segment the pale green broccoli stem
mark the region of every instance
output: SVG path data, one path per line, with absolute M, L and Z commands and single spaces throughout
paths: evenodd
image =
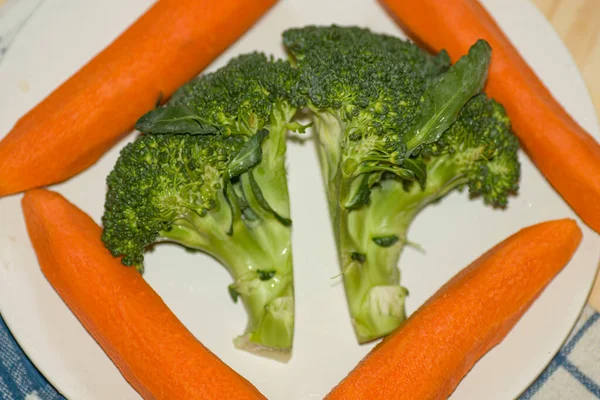
M 262 147 L 263 153 L 263 157 L 261 161 L 253 170 L 254 177 L 256 181 L 261 188 L 266 200 L 273 209 L 281 216 L 285 218 L 290 218 L 290 204 L 285 164 L 286 144 L 288 125 L 296 113 L 296 108 L 284 103 L 279 103 L 274 105 L 274 109 L 268 129 L 269 133 Z
M 365 214 L 381 214 L 372 216 L 382 221 L 387 219 L 386 207 L 382 205 L 376 209 L 372 207 L 364 207 L 358 210 L 350 211 L 343 207 L 350 182 L 343 182 L 339 165 L 341 160 L 341 142 L 345 125 L 336 113 L 313 110 L 315 127 L 318 137 L 317 145 L 323 176 L 328 194 L 330 214 L 337 245 L 340 267 L 341 265 L 347 300 L 356 334 L 360 342 L 365 342 L 389 333 L 405 318 L 404 305 L 405 289 L 399 286 L 399 273 L 396 265 L 403 246 L 401 242 L 387 248 L 381 248 L 373 242 L 368 243 L 370 234 L 365 228 L 365 222 L 369 220 L 369 227 L 376 229 L 381 225 Z M 412 214 L 405 225 L 398 221 L 396 225 L 404 232 L 412 219 Z M 361 256 L 367 257 L 361 262 Z
M 341 156 L 341 144 L 345 126 L 338 114 L 322 110 L 313 109 L 313 117 L 314 125 L 318 138 L 316 142 L 323 176 L 328 196 L 330 214 L 333 221 L 337 212 L 339 193 L 339 185 L 340 179 L 338 179 L 339 167 Z
M 175 221 L 171 230 L 162 233 L 161 237 L 207 252 L 226 265 L 234 280 L 229 290 L 234 298 L 240 298 L 248 314 L 248 323 L 244 334 L 235 339 L 236 347 L 250 350 L 263 349 L 289 351 L 292 345 L 294 328 L 294 304 L 291 229 L 283 224 L 272 214 L 259 205 L 250 187 L 250 176 L 244 173 L 241 177 L 241 183 L 251 208 L 260 215 L 257 221 L 236 219 L 233 224 L 233 235 L 229 236 L 222 228 L 230 224 L 231 212 L 223 195 L 216 203 L 216 207 L 204 216 L 191 212 Z M 269 205 L 282 217 L 289 218 L 290 213 L 285 161 L 287 123 L 294 117 L 295 109 L 280 103 L 268 129 L 269 133 L 262 147 L 264 156 L 259 164 L 252 169 L 252 173 Z
M 413 220 L 423 207 L 446 194 L 466 180 L 458 165 L 451 156 L 437 156 L 427 168 L 428 174 L 425 190 L 416 182 L 406 191 L 399 180 L 384 180 L 371 191 L 368 205 L 350 211 L 343 206 L 348 199 L 352 180 L 343 178 L 340 168 L 341 158 L 341 142 L 346 126 L 337 113 L 326 110 L 313 109 L 319 158 L 328 195 L 330 214 L 338 251 L 339 261 L 342 271 L 346 295 L 356 335 L 361 343 L 387 335 L 402 323 L 406 317 L 404 304 L 407 291 L 400 283 L 399 258 L 407 242 L 407 232 Z M 396 236 L 398 240 L 385 248 L 375 242 L 374 238 L 388 238 Z
M 278 349 L 283 351 L 291 349 L 294 328 L 293 281 L 291 246 L 289 228 L 284 226 L 273 217 L 258 222 L 253 227 L 240 220 L 236 221 L 233 228 L 235 240 L 231 239 L 226 233 L 214 228 L 223 226 L 222 222 L 215 222 L 221 212 L 217 210 L 215 215 L 211 213 L 203 217 L 192 213 L 184 219 L 179 219 L 172 229 L 160 235 L 165 239 L 180 243 L 188 247 L 201 250 L 213 256 L 227 267 L 234 281 L 230 288 L 230 292 L 235 299 L 238 295 L 248 313 L 248 323 L 245 333 L 234 341 L 237 346 L 249 349 L 256 348 Z M 211 228 L 214 233 L 209 236 L 199 233 Z
M 289 228 L 282 226 L 275 218 L 263 222 L 249 230 L 241 222 L 236 234 L 242 234 L 243 238 L 236 236 L 235 246 L 225 243 L 221 251 L 220 257 L 226 265 L 230 266 L 234 280 L 229 289 L 234 297 L 237 292 L 248 314 L 248 322 L 245 334 L 235 339 L 236 346 L 250 350 L 257 348 L 278 349 L 284 351 L 290 350 L 293 341 L 294 323 L 294 303 L 292 258 Z
M 406 243 L 406 233 L 413 219 L 420 209 L 420 196 L 401 199 L 398 192 L 403 190 L 397 181 L 384 182 L 381 188 L 373 189 L 370 200 L 371 205 L 355 210 L 340 209 L 339 228 L 339 253 L 346 295 L 355 332 L 359 342 L 363 343 L 386 335 L 395 329 L 405 318 L 404 302 L 407 292 L 400 284 L 400 273 L 397 266 L 400 255 Z M 398 240 L 387 247 L 380 246 L 372 239 L 379 238 L 388 238 L 396 236 Z M 389 211 L 402 202 L 402 211 L 394 214 Z
M 424 189 L 415 181 L 406 191 L 399 180 L 392 179 L 384 180 L 371 192 L 369 205 L 355 210 L 340 209 L 339 228 L 339 250 L 346 294 L 353 324 L 357 338 L 362 343 L 387 335 L 399 326 L 405 319 L 405 298 L 408 292 L 400 283 L 400 272 L 398 262 L 404 248 L 408 242 L 407 233 L 412 222 L 419 212 L 429 204 L 441 198 L 461 184 L 466 183 L 466 177 L 459 172 L 460 168 L 453 163 L 449 163 L 451 157 L 441 156 L 433 161 L 428 167 L 429 175 Z M 342 197 L 346 191 L 345 187 L 342 191 Z
M 260 249 L 267 255 L 275 255 L 272 268 L 265 268 L 264 264 L 254 264 L 262 271 L 276 271 L 271 279 L 255 282 L 253 272 L 237 279 L 231 289 L 238 292 L 248 312 L 249 320 L 246 334 L 236 339 L 236 346 L 240 348 L 267 347 L 271 349 L 290 350 L 293 341 L 294 323 L 293 262 L 291 242 L 291 229 L 281 223 L 259 206 L 254 206 L 253 210 L 261 212 L 261 222 L 249 231 L 255 240 L 255 249 Z M 252 173 L 268 204 L 279 216 L 290 219 L 290 204 L 285 164 L 288 125 L 296 113 L 296 108 L 284 103 L 275 104 L 269 127 L 269 134 L 262 146 L 263 156 L 260 163 L 252 169 Z M 251 190 L 245 190 L 251 204 L 257 204 Z M 249 188 L 249 175 L 243 175 L 242 180 L 243 187 Z M 252 279 L 246 291 L 246 278 Z

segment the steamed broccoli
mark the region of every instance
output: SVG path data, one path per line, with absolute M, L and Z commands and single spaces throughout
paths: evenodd
M 288 129 L 302 128 L 291 121 L 302 99 L 294 95 L 295 72 L 287 62 L 271 60 L 258 52 L 237 57 L 215 72 L 201 76 L 181 88 L 165 106 L 152 111 L 140 118 L 136 126 L 143 134 L 123 149 L 117 162 L 107 179 L 108 187 L 103 218 L 103 241 L 114 256 L 122 256 L 123 263 L 142 269 L 145 249 L 154 243 L 168 241 L 211 254 L 227 267 L 235 282 L 228 289 L 234 301 L 240 298 L 248 313 L 248 324 L 245 334 L 234 341 L 239 348 L 263 348 L 287 351 L 291 349 L 294 327 L 294 303 L 289 201 L 285 168 L 286 136 Z
M 406 229 L 420 208 L 462 185 L 469 185 L 473 194 L 481 194 L 488 203 L 503 205 L 509 191 L 514 190 L 518 172 L 515 143 L 501 107 L 482 98 L 470 100 L 481 91 L 486 80 L 491 51 L 486 41 L 477 41 L 465 56 L 452 65 L 445 51 L 432 56 L 410 42 L 355 27 L 308 27 L 284 31 L 284 43 L 299 74 L 298 93 L 305 98 L 314 118 L 320 158 L 350 313 L 358 340 L 364 342 L 386 335 L 405 319 L 404 301 L 407 291 L 401 286 L 397 260 L 406 241 Z

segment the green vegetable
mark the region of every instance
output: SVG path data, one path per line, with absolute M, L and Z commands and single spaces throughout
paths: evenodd
M 482 197 L 485 203 L 497 207 L 506 207 L 509 194 L 517 193 L 520 168 L 517 155 L 518 143 L 510 128 L 510 122 L 499 104 L 481 94 L 473 98 L 461 111 L 457 121 L 443 134 L 438 142 L 424 146 L 416 159 L 423 162 L 427 171 L 427 180 L 423 186 L 417 181 L 408 181 L 392 175 L 385 175 L 371 191 L 368 205 L 359 209 L 344 213 L 344 218 L 339 220 L 340 254 L 359 252 L 365 256 L 359 265 L 351 259 L 342 259 L 346 291 L 358 336 L 363 341 L 373 339 L 394 329 L 404 318 L 404 303 L 405 291 L 399 284 L 398 260 L 406 244 L 409 226 L 423 208 L 441 199 L 451 191 L 468 187 L 471 197 Z
M 233 301 L 241 300 L 248 314 L 248 325 L 245 333 L 234 341 L 239 348 L 289 351 L 292 345 L 294 328 L 294 301 L 290 209 L 285 168 L 286 132 L 302 99 L 292 94 L 296 71 L 286 62 L 272 60 L 259 53 L 238 56 L 219 71 L 204 75 L 182 87 L 165 106 L 152 111 L 140 118 L 136 126 L 143 134 L 123 149 L 117 162 L 107 179 L 108 187 L 103 218 L 103 240 L 114 256 L 121 256 L 124 264 L 143 269 L 144 252 L 150 245 L 160 242 L 173 242 L 211 254 L 228 269 L 234 281 L 228 288 Z
M 488 203 L 504 205 L 509 192 L 516 190 L 518 175 L 517 146 L 508 121 L 501 107 L 479 95 L 486 80 L 491 51 L 486 41 L 479 41 L 455 64 L 451 66 L 446 52 L 431 56 L 410 42 L 352 27 L 309 27 L 284 31 L 284 43 L 300 75 L 297 90 L 305 99 L 314 119 L 319 153 L 350 313 L 358 340 L 364 342 L 386 335 L 397 327 L 405 318 L 404 301 L 408 291 L 400 285 L 400 274 L 397 265 L 401 251 L 407 242 L 407 230 L 414 217 L 424 206 L 440 198 L 452 189 L 468 185 L 472 194 L 481 194 Z
M 294 328 L 294 297 L 290 207 L 285 166 L 286 135 L 289 130 L 303 133 L 311 125 L 314 129 L 348 303 L 357 338 L 362 343 L 388 334 L 405 319 L 404 301 L 408 291 L 400 285 L 399 256 L 407 242 L 407 229 L 421 209 L 455 189 L 468 187 L 472 196 L 481 196 L 486 204 L 504 207 L 510 194 L 518 189 L 519 170 L 517 144 L 502 106 L 482 95 L 492 51 L 486 41 L 477 41 L 466 55 L 452 65 L 446 52 L 430 55 L 411 42 L 354 27 L 307 27 L 285 31 L 282 38 L 290 56 L 289 61 L 275 60 L 257 52 L 238 56 L 218 71 L 200 76 L 179 89 L 167 104 L 140 117 L 135 128 L 144 133 L 124 149 L 108 179 L 102 239 L 113 254 L 122 258 L 124 264 L 143 269 L 144 252 L 151 244 L 168 241 L 211 254 L 229 270 L 234 281 L 227 289 L 233 301 L 241 300 L 249 316 L 246 332 L 234 341 L 239 348 L 290 351 Z M 312 116 L 312 123 L 304 126 L 294 119 L 300 109 Z
M 136 129 L 142 132 L 149 133 L 179 133 L 202 134 L 217 133 L 218 131 L 214 125 L 205 125 L 201 119 L 189 108 L 184 105 L 170 105 L 169 107 L 159 108 L 151 112 L 146 114 L 139 119 L 136 124 Z
M 471 97 L 482 90 L 486 81 L 491 53 L 491 48 L 487 42 L 480 40 L 470 49 L 468 54 L 460 59 L 447 72 L 440 75 L 433 83 L 428 86 L 423 95 L 423 100 L 419 110 L 420 116 L 416 124 L 407 134 L 405 138 L 408 150 L 412 151 L 421 144 L 434 143 L 454 122 L 459 112 Z

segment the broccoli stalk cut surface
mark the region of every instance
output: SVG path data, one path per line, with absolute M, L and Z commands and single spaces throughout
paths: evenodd
M 151 245 L 160 242 L 173 242 L 208 253 L 223 264 L 231 274 L 233 282 L 228 288 L 233 301 L 241 300 L 248 314 L 247 330 L 234 341 L 237 347 L 250 350 L 270 350 L 288 352 L 292 346 L 294 327 L 294 296 L 289 197 L 285 167 L 286 135 L 297 109 L 302 104 L 294 96 L 291 86 L 296 72 L 286 62 L 269 60 L 262 54 L 254 53 L 237 57 L 219 71 L 199 77 L 181 88 L 165 106 L 154 110 L 140 118 L 136 126 L 143 134 L 123 149 L 113 170 L 107 178 L 108 188 L 103 219 L 103 241 L 114 256 L 121 256 L 124 264 L 143 270 L 144 251 Z
M 491 50 L 486 41 L 477 41 L 466 55 L 451 66 L 446 52 L 431 55 L 409 42 L 359 28 L 334 26 L 324 27 L 309 26 L 284 32 L 283 37 L 292 62 L 299 72 L 297 92 L 304 97 L 313 117 L 318 149 L 351 319 L 359 342 L 366 342 L 388 334 L 404 321 L 406 289 L 400 285 L 400 274 L 397 264 L 402 249 L 407 242 L 406 233 L 411 221 L 423 207 L 463 184 L 477 185 L 472 174 L 464 176 L 467 166 L 494 169 L 492 158 L 486 168 L 467 143 L 455 143 L 454 148 L 441 145 L 453 137 L 449 133 L 459 125 L 472 126 L 470 121 L 457 121 L 467 105 L 482 90 L 487 78 Z M 504 188 L 490 176 L 479 191 L 497 191 L 500 204 Z M 478 124 L 500 124 L 492 118 Z M 479 132 L 472 132 L 464 137 L 476 139 Z M 479 118 L 480 107 L 469 115 Z M 465 161 L 459 168 L 453 159 Z M 510 129 L 503 126 L 503 131 L 510 137 Z

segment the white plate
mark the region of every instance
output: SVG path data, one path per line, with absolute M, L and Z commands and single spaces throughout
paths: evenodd
M 148 257 L 146 278 L 197 337 L 236 370 L 249 379 L 270 399 L 318 399 L 328 392 L 373 346 L 359 346 L 354 339 L 341 284 L 330 278 L 339 274 L 318 164 L 312 146 L 291 143 L 288 158 L 293 219 L 297 312 L 295 350 L 291 361 L 286 365 L 235 350 L 230 341 L 245 328 L 245 315 L 241 306 L 232 303 L 226 290 L 230 279 L 224 269 L 203 255 L 190 255 L 176 247 L 160 246 Z M 0 200 L 0 310 L 25 351 L 54 385 L 70 399 L 139 399 L 136 394 L 43 278 L 26 234 L 17 195 Z M 151 0 L 46 0 L 16 39 L 0 67 L 0 132 L 7 133 L 17 119 L 107 44 L 151 4 Z M 456 192 L 439 205 L 431 207 L 418 217 L 411 231 L 411 239 L 427 248 L 427 255 L 408 249 L 401 260 L 403 283 L 409 287 L 408 312 L 412 312 L 445 281 L 488 248 L 524 226 L 549 219 L 575 216 L 527 159 L 523 154 L 522 193 L 511 201 L 508 211 L 495 211 Z M 503 342 L 482 359 L 460 385 L 452 399 L 508 399 L 516 397 L 537 376 L 561 346 L 584 305 L 596 271 L 600 249 L 600 237 L 584 226 L 584 240 L 572 261 L 554 281 Z M 598 128 L 594 109 L 576 66 L 549 24 L 530 3 L 522 0 L 485 0 L 485 4 L 551 90 L 583 126 L 598 138 Z M 351 0 L 341 6 L 338 2 L 321 0 L 282 1 L 246 35 L 210 66 L 211 71 L 234 55 L 256 49 L 282 56 L 280 35 L 284 28 L 309 24 L 358 24 L 378 31 L 403 35 L 397 26 L 375 1 Z M 65 184 L 53 186 L 99 222 L 102 211 L 105 189 L 104 180 L 114 163 L 123 141 L 91 168 Z

